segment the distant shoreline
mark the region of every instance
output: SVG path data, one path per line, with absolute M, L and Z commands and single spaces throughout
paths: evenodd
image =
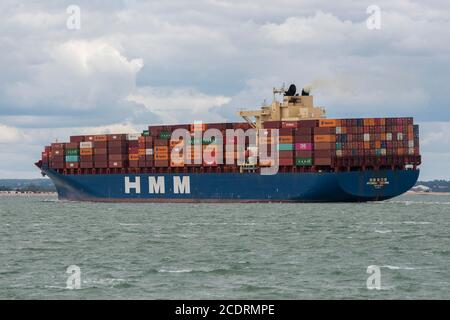
M 411 195 L 449 195 L 450 197 L 450 192 L 431 192 L 433 191 L 427 192 L 421 192 L 411 191 L 407 191 L 406 194 Z
M 55 196 L 58 194 L 55 192 L 34 192 L 10 191 L 0 191 L 0 197 L 20 196 Z

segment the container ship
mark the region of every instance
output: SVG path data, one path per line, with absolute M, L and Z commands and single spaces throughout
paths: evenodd
M 71 136 L 68 143 L 55 142 L 46 147 L 36 165 L 44 176 L 48 176 L 55 184 L 59 199 L 77 201 L 126 202 L 359 202 L 384 200 L 400 195 L 414 186 L 418 178 L 421 159 L 419 148 L 419 128 L 411 117 L 328 119 L 323 108 L 314 106 L 313 97 L 306 89 L 297 94 L 295 84 L 287 88 L 273 88 L 274 98 L 272 104 L 265 104 L 257 110 L 242 110 L 237 113 L 244 121 L 236 123 L 198 123 L 174 125 L 151 125 L 140 133 Z

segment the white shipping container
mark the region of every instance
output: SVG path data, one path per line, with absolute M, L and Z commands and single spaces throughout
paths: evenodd
M 414 146 L 414 140 L 409 140 L 408 143 L 409 148 L 413 148 Z
M 139 140 L 139 137 L 142 135 L 139 133 L 130 133 L 132 134 L 127 134 L 127 140 L 131 140 L 131 141 L 135 140 Z
M 386 133 L 386 140 L 388 141 L 392 141 L 392 133 Z
M 399 133 L 401 132 L 397 133 L 397 139 L 398 141 L 402 141 L 403 139 L 403 133 Z
M 370 134 L 369 133 L 365 133 L 364 136 L 364 141 L 367 141 L 365 142 L 370 141 Z
M 381 151 L 381 155 L 386 155 L 387 153 L 386 149 L 384 148 L 382 148 Z
M 251 156 L 253 157 L 248 157 L 248 164 L 255 165 L 257 164 L 257 157 L 255 156 Z
M 336 156 L 338 157 L 342 157 L 342 150 L 336 150 Z
M 88 141 L 90 142 L 80 142 L 80 148 L 92 148 L 93 146 L 92 142 Z
M 336 134 L 341 134 L 342 132 L 342 130 L 340 126 L 339 126 L 337 127 L 336 128 Z
M 151 148 L 149 149 L 145 149 L 145 154 L 148 155 L 153 155 L 153 149 Z

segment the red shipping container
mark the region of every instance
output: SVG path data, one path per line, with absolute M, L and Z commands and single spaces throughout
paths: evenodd
M 313 152 L 315 153 L 314 154 L 315 158 L 331 158 L 335 153 L 335 151 L 333 150 L 317 150 Z
M 83 162 L 93 162 L 93 156 L 91 155 L 81 155 L 80 157 L 80 161 Z
M 109 154 L 109 160 L 112 161 L 123 161 L 127 159 L 128 159 L 128 155 L 126 154 Z
M 298 123 L 297 127 L 302 128 L 302 127 L 313 128 L 318 126 L 318 120 L 299 120 Z
M 332 161 L 332 159 L 330 158 L 314 158 L 314 165 L 322 165 L 327 166 L 331 165 Z
M 127 146 L 127 141 L 125 140 L 117 140 L 113 141 L 108 141 L 108 147 L 111 148 L 123 148 Z
M 137 160 L 130 160 L 129 163 L 129 167 L 135 168 L 139 167 L 139 161 Z
M 282 121 L 281 126 L 283 128 L 297 128 L 298 125 L 298 121 Z
M 277 129 L 281 128 L 281 121 L 266 121 L 263 123 L 263 127 L 269 129 Z
M 94 149 L 94 155 L 105 155 L 109 152 L 106 151 L 109 151 L 105 148 L 98 148 Z
M 281 128 L 283 129 L 279 129 L 279 136 L 292 136 L 294 131 L 293 129 L 285 128 Z
M 130 147 L 133 148 L 139 148 L 139 141 L 137 140 L 130 140 L 129 139 L 128 144 L 129 149 Z
M 139 154 L 139 147 L 129 147 L 128 149 L 128 153 L 131 154 Z
M 79 163 L 77 162 L 66 162 L 66 168 L 69 169 L 78 169 L 79 167 Z
M 105 155 L 94 155 L 94 162 L 106 162 L 108 159 L 108 155 L 104 154 Z
M 293 151 L 279 151 L 279 157 L 280 159 L 293 158 L 293 153 L 294 155 Z
M 114 160 L 110 160 L 108 163 L 108 167 L 111 168 L 123 168 L 125 165 L 125 161 Z
M 312 130 L 314 129 L 310 128 L 298 128 L 295 130 L 295 134 L 300 136 L 304 135 L 308 136 L 312 135 Z
M 113 148 L 109 148 L 109 154 L 127 154 L 128 149 L 124 147 L 111 147 Z
M 314 135 L 331 135 L 336 133 L 336 131 L 335 127 L 317 127 L 319 128 L 314 128 Z
M 70 142 L 73 143 L 85 142 L 84 141 L 84 136 L 71 136 L 70 138 Z
M 293 166 L 294 163 L 293 158 L 287 159 L 286 157 L 285 159 L 281 158 L 279 160 L 279 166 Z
M 99 162 L 95 162 L 94 165 L 95 168 L 108 168 L 108 161 L 97 161 Z
M 312 143 L 313 137 L 314 136 L 308 135 L 296 135 L 294 139 L 294 142 L 297 143 Z
M 67 148 L 65 149 L 78 149 L 79 147 L 79 143 L 75 142 L 69 142 L 71 143 L 66 143 L 65 147 Z
M 50 167 L 56 169 L 63 169 L 65 164 L 63 161 L 52 161 Z
M 96 148 L 107 148 L 108 146 L 108 142 L 106 141 L 94 141 L 93 145 L 95 149 Z
M 169 140 L 159 139 L 155 139 L 154 141 L 154 145 L 155 147 L 158 146 L 168 146 L 169 144 Z
M 107 135 L 107 138 L 108 142 L 113 141 L 125 141 L 126 139 L 126 134 L 111 134 Z
M 92 161 L 84 161 L 80 162 L 80 168 L 85 168 L 90 169 L 94 167 L 94 165 Z
M 154 162 L 154 166 L 157 167 L 168 167 L 169 165 L 169 161 L 167 160 L 155 160 Z
M 308 151 L 298 150 L 296 151 L 295 152 L 295 157 L 304 158 L 312 158 L 312 151 Z

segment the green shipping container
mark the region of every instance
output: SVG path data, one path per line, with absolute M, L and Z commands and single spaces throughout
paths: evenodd
M 199 145 L 197 144 L 202 144 L 202 139 L 195 138 L 191 138 L 191 145 L 195 145 L 195 144 Z
M 77 162 L 79 161 L 79 157 L 75 155 L 66 155 L 65 160 L 66 158 L 66 162 Z
M 166 131 L 164 131 L 159 134 L 159 139 L 170 139 L 171 137 L 171 133 Z
M 294 150 L 293 145 L 294 144 L 279 144 L 278 146 L 278 150 L 281 151 L 290 151 Z
M 311 166 L 312 164 L 312 158 L 296 158 L 296 165 L 299 166 Z
M 66 155 L 69 156 L 75 156 L 79 155 L 79 150 L 77 149 L 66 149 L 65 152 Z
M 337 150 L 341 150 L 342 148 L 342 143 L 338 142 L 336 144 L 336 148 Z
M 149 135 L 149 130 L 144 130 L 142 135 L 145 136 L 149 136 L 150 134 Z

